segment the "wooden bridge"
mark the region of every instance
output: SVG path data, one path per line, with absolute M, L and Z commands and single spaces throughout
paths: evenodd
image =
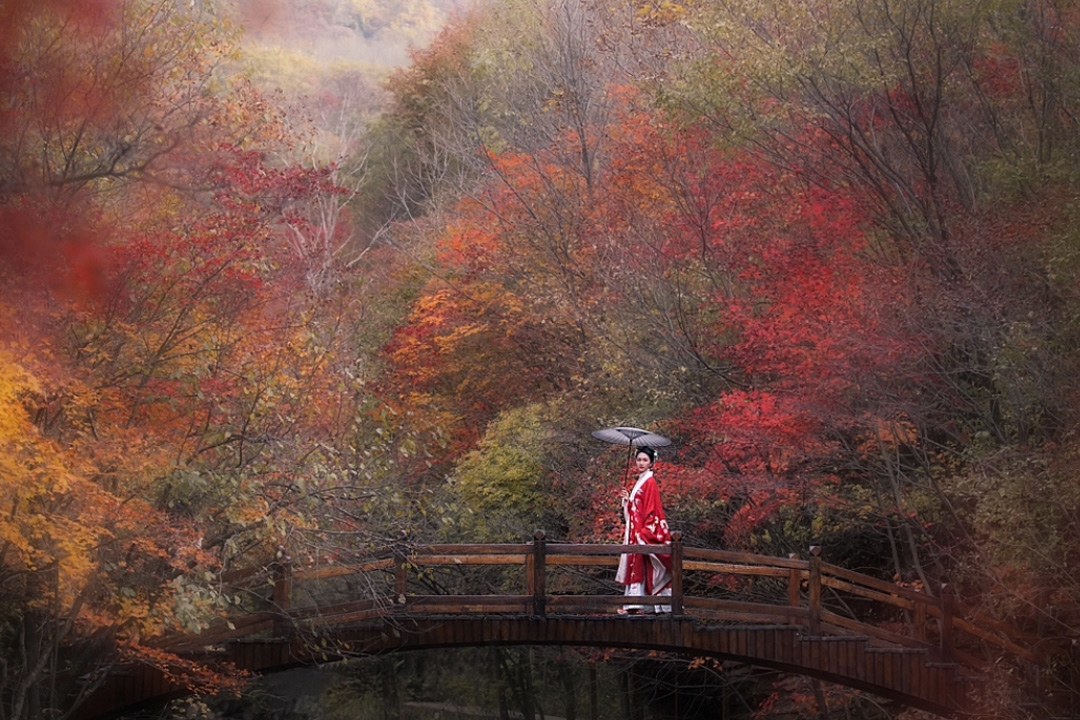
M 620 553 L 655 553 L 656 547 L 548 543 L 540 530 L 532 542 L 523 544 L 398 546 L 362 563 L 295 567 L 284 561 L 266 570 L 233 574 L 229 591 L 249 605 L 260 587 L 270 589 L 267 605 L 195 635 L 166 639 L 161 648 L 194 659 L 229 662 L 246 671 L 263 672 L 357 656 L 418 649 L 490 645 L 563 645 L 644 649 L 737 661 L 812 677 L 862 690 L 950 718 L 970 714 L 968 693 L 985 680 L 984 669 L 1002 656 L 1035 668 L 1040 660 L 1027 644 L 998 622 L 958 606 L 946 587 L 938 598 L 826 563 L 814 547 L 807 558 L 779 558 L 683 546 L 677 532 L 669 549 L 673 562 L 673 596 L 655 602 L 671 605 L 671 613 L 626 617 L 615 613 L 624 601 L 610 581 Z M 142 666 L 112 675 L 78 712 L 80 719 L 97 717 L 124 707 L 181 692 L 179 685 L 157 669 Z

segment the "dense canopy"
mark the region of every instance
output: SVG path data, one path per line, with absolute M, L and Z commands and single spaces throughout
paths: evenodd
M 43 0 L 0 4 L 0 716 L 14 720 L 70 713 L 110 665 L 131 659 L 162 666 L 204 692 L 231 688 L 243 678 L 154 650 L 154 637 L 199 628 L 246 601 L 219 591 L 222 572 L 318 557 L 344 558 L 390 539 L 520 542 L 541 526 L 553 540 L 618 542 L 617 492 L 625 453 L 592 440 L 590 431 L 613 424 L 650 428 L 675 440 L 657 467 L 668 518 L 690 544 L 786 555 L 820 544 L 830 561 L 936 595 L 947 581 L 965 601 L 1063 648 L 1080 639 L 1080 394 L 1080 9 L 1070 0 L 725 0 L 721 2 L 506 0 L 464 10 L 384 80 L 364 70 L 314 72 L 308 94 L 273 92 L 274 66 L 247 45 L 225 10 L 207 2 Z M 419 3 L 413 20 L 392 15 L 386 3 L 351 3 L 350 28 L 429 27 L 434 5 Z M 1046 697 L 1078 694 L 1076 654 L 1061 656 Z M 1028 717 L 1015 697 L 985 697 L 988 717 Z

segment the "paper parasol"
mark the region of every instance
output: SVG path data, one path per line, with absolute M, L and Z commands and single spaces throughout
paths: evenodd
M 615 444 L 629 446 L 628 452 L 626 473 L 629 474 L 635 448 L 642 447 L 663 447 L 671 444 L 671 440 L 663 436 L 638 428 L 621 426 L 592 431 L 592 436 L 603 441 Z
M 642 429 L 630 427 L 613 427 L 594 431 L 591 433 L 593 437 L 613 444 L 628 445 L 634 447 L 663 447 L 671 444 L 670 440 L 662 436 Z

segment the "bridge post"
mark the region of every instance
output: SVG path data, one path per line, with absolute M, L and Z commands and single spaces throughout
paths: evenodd
M 682 533 L 674 530 L 671 534 L 672 594 L 671 605 L 673 617 L 681 617 L 683 613 L 683 550 Z
M 285 636 L 289 631 L 288 615 L 290 608 L 291 594 L 293 578 L 291 558 L 282 547 L 278 552 L 276 560 L 270 566 L 271 576 L 273 584 L 271 598 L 273 609 L 278 615 L 274 622 L 274 633 L 278 636 Z
M 400 610 L 404 610 L 407 597 L 404 592 L 408 586 L 405 571 L 405 551 L 400 547 L 394 547 L 394 607 Z
M 542 617 L 546 615 L 546 534 L 544 530 L 539 529 L 534 532 L 533 549 L 531 557 L 532 562 L 531 583 L 533 598 L 533 615 Z
M 927 630 L 926 626 L 927 620 L 927 602 L 920 600 L 915 602 L 914 608 L 913 625 L 913 636 L 921 642 L 927 642 Z
M 789 607 L 796 608 L 800 607 L 801 571 L 796 568 L 790 568 L 788 574 L 787 601 Z M 798 624 L 798 618 L 794 615 L 789 615 L 788 624 Z M 797 553 L 789 553 L 788 558 L 791 560 L 799 559 Z
M 397 542 L 390 544 L 390 551 L 393 555 L 394 565 L 394 593 L 389 602 L 395 611 L 403 612 L 408 601 L 408 569 L 406 564 L 408 560 L 408 533 L 403 529 L 397 536 Z
M 821 546 L 814 545 L 810 547 L 808 600 L 809 610 L 809 635 L 818 637 L 821 633 L 820 625 L 822 592 L 821 587 Z
M 953 655 L 953 619 L 955 611 L 955 597 L 952 588 L 949 584 L 943 584 L 941 588 L 941 619 L 940 648 L 943 660 L 950 663 Z
M 288 613 L 290 607 L 290 601 L 292 585 L 292 577 L 291 558 L 283 549 L 279 549 L 277 558 L 270 566 L 273 584 L 271 600 L 276 611 Z

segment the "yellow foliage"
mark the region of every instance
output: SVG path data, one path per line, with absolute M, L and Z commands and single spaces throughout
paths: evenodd
M 64 607 L 70 606 L 93 578 L 96 567 L 94 552 L 108 532 L 104 525 L 89 522 L 77 512 L 69 514 L 72 506 L 81 507 L 94 490 L 77 472 L 72 461 L 62 449 L 42 435 L 32 421 L 28 410 L 43 393 L 38 380 L 6 352 L 0 350 L 0 499 L 0 561 L 6 570 L 17 573 L 30 573 L 44 579 L 42 572 L 56 568 L 49 592 L 36 592 L 32 600 L 37 603 L 58 602 Z M 78 499 L 76 503 L 67 502 L 73 497 Z
M 7 351 L 0 348 L 0 563 L 5 571 L 28 577 L 32 603 L 57 607 L 79 607 L 76 599 L 100 578 L 99 549 L 114 536 L 114 529 L 140 525 L 144 530 L 151 524 L 151 513 L 136 500 L 122 502 L 93 483 L 79 442 L 63 447 L 44 435 L 32 419 L 47 394 L 39 379 Z M 84 622 L 93 624 L 95 618 L 113 623 L 85 604 L 79 612 Z
M 686 14 L 687 10 L 684 5 L 666 0 L 647 2 L 639 7 L 636 14 L 637 18 L 646 25 L 655 26 L 667 25 L 680 21 Z

